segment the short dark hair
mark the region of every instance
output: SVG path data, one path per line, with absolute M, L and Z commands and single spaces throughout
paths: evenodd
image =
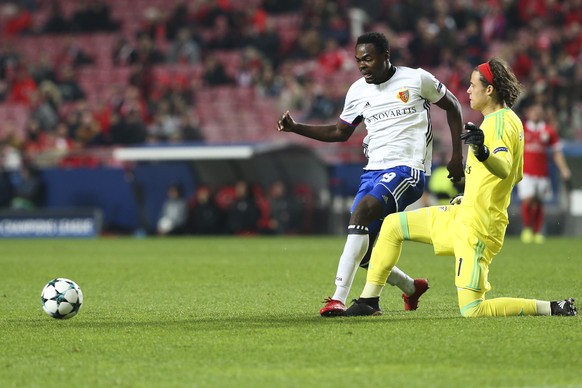
M 384 34 L 377 32 L 369 32 L 363 34 L 359 36 L 357 40 L 356 45 L 363 44 L 372 44 L 376 49 L 379 53 L 390 53 L 390 48 L 389 43 L 387 39 Z

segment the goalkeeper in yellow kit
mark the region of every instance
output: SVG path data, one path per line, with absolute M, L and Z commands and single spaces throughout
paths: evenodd
M 471 108 L 480 112 L 485 116 L 480 128 L 471 123 L 465 125 L 466 132 L 460 136 L 470 148 L 465 167 L 465 192 L 463 197 L 454 199 L 458 205 L 429 207 L 411 211 L 392 214 L 385 218 L 377 241 L 372 253 L 366 284 L 360 298 L 345 312 L 345 316 L 380 315 L 379 298 L 389 273 L 399 260 L 403 241 L 408 240 L 432 244 L 436 255 L 454 255 L 456 259 L 455 278 L 461 315 L 467 317 L 534 315 L 577 315 L 573 298 L 557 301 L 542 301 L 533 299 L 505 298 L 485 299 L 485 293 L 491 289 L 488 279 L 489 264 L 502 247 L 508 220 L 507 212 L 513 187 L 522 179 L 524 139 L 521 119 L 510 109 L 520 93 L 520 84 L 511 70 L 504 61 L 495 58 L 473 69 L 468 90 Z

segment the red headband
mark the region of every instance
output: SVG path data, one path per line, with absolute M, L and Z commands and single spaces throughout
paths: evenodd
M 489 84 L 493 85 L 493 80 L 494 78 L 489 62 L 485 62 L 487 63 L 480 64 L 478 67 L 479 72 L 482 74 Z

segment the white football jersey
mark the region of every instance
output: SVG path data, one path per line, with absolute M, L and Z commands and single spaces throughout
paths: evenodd
M 422 69 L 414 69 L 406 67 L 395 67 L 396 71 L 389 80 L 381 84 L 369 84 L 362 78 L 353 83 L 347 92 L 343 111 L 339 119 L 349 125 L 356 126 L 363 121 L 368 132 L 363 145 L 368 160 L 365 170 L 381 170 L 401 165 L 423 170 L 429 176 L 431 167 L 433 134 L 430 113 L 430 104 L 440 100 L 446 94 L 446 87 L 430 73 Z

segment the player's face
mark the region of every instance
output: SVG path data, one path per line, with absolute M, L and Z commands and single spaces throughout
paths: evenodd
M 489 86 L 485 87 L 480 79 L 480 73 L 477 71 L 473 71 L 471 76 L 470 85 L 467 91 L 469 95 L 470 103 L 471 108 L 477 111 L 482 111 L 488 103 L 488 96 L 487 89 Z
M 355 59 L 360 72 L 368 84 L 379 84 L 385 82 L 388 77 L 389 62 L 388 61 L 388 53 L 378 53 L 374 45 L 367 43 L 365 44 L 360 44 L 356 46 L 355 55 Z
M 535 105 L 530 108 L 530 109 L 528 113 L 528 118 L 534 122 L 538 122 L 542 120 L 542 115 L 543 111 L 539 105 Z

